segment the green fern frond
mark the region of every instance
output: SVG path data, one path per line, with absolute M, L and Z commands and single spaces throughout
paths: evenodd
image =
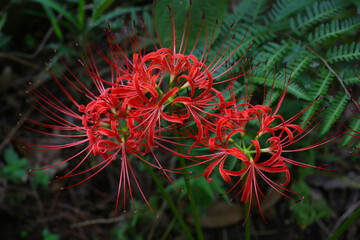
M 287 93 L 288 93 L 300 99 L 307 100 L 305 101 L 310 101 L 310 98 L 306 91 L 299 85 L 294 82 L 290 82 L 289 87 L 288 85 Z M 274 87 L 276 89 L 283 89 L 285 78 L 285 76 L 283 72 L 282 72 L 275 74 L 275 78 Z M 254 83 L 263 86 L 263 85 L 265 81 L 265 74 L 260 74 L 259 72 L 255 72 L 253 78 L 252 78 Z M 273 78 L 273 72 L 268 72 L 266 78 L 266 85 L 267 87 L 271 87 L 273 83 L 274 79 Z M 287 75 L 288 78 L 291 75 Z
M 272 5 L 272 9 L 269 11 L 268 16 L 269 22 L 277 22 L 281 20 L 286 19 L 292 14 L 299 11 L 305 7 L 316 1 L 314 0 L 305 0 L 301 1 L 295 0 L 279 0 L 274 4 Z
M 252 6 L 249 10 L 244 12 L 244 20 L 248 23 L 252 23 L 263 18 L 261 14 L 263 14 L 267 9 L 267 5 L 266 7 L 267 0 L 253 0 L 252 2 Z
M 310 96 L 313 100 L 319 97 L 326 95 L 329 87 L 332 82 L 334 78 L 334 74 L 333 74 L 329 71 L 326 69 L 320 73 L 318 77 L 314 82 L 309 90 L 309 94 Z M 302 116 L 302 120 L 303 122 L 310 118 L 316 111 L 318 109 L 320 102 L 319 102 L 309 107 L 309 108 Z M 304 107 L 305 107 L 309 106 L 308 105 L 307 103 Z
M 315 31 L 308 36 L 308 40 L 311 42 L 320 42 L 324 40 L 332 37 L 336 37 L 340 35 L 356 29 L 360 27 L 360 17 L 354 16 L 354 17 L 346 19 L 340 22 L 339 20 L 335 20 L 329 23 L 323 24 L 322 24 L 315 29 Z
M 231 43 L 229 47 L 229 49 L 235 49 L 237 45 L 242 39 L 246 32 L 246 37 L 241 45 L 237 50 L 234 55 L 235 58 L 239 58 L 243 55 L 250 45 L 254 44 L 258 44 L 262 43 L 271 38 L 275 36 L 273 32 L 269 31 L 267 28 L 260 25 L 253 25 L 248 28 L 247 33 L 245 28 L 238 31 L 235 35 L 235 37 Z
M 265 96 L 265 105 L 271 106 L 281 95 L 281 90 L 276 90 L 272 92 L 271 93 L 271 89 L 268 89 Z M 271 95 L 271 101 L 269 105 L 269 103 L 270 97 Z
M 290 22 L 290 26 L 293 31 L 297 32 L 300 30 L 305 30 L 318 22 L 326 20 L 332 17 L 337 14 L 347 6 L 347 1 L 335 0 L 330 1 L 316 2 L 311 6 L 306 7 L 306 15 L 303 13 L 298 13 L 296 19 L 291 17 Z
M 354 42 L 350 44 L 343 44 L 338 47 L 334 47 L 333 49 L 329 49 L 326 56 L 328 61 L 331 63 L 343 61 L 349 61 L 357 59 L 360 59 L 360 43 L 356 43 Z
M 323 121 L 322 129 L 320 133 L 320 135 L 321 135 L 325 134 L 336 121 L 341 115 L 343 112 L 347 103 L 348 103 L 349 99 L 348 95 L 344 93 L 346 92 L 340 91 L 336 96 L 330 104 L 325 114 Z
M 267 61 L 267 65 L 266 66 L 270 69 L 272 69 L 275 63 L 279 61 L 283 55 L 287 52 L 294 43 L 295 42 L 282 40 L 280 44 L 273 42 L 269 42 L 262 46 L 263 47 L 260 47 L 266 51 L 259 52 L 255 59 L 255 62 L 263 62 L 263 63 Z M 265 64 L 258 66 L 258 68 L 260 68 L 262 72 L 265 68 Z
M 360 137 L 360 134 L 353 132 L 354 131 L 355 131 L 359 133 L 360 133 L 360 116 L 359 118 L 355 116 L 354 117 L 350 122 L 349 127 L 350 129 L 354 130 L 352 131 L 351 131 L 349 130 L 345 132 L 349 133 L 344 136 L 340 145 L 342 147 L 346 145 L 355 137 L 352 136 L 356 136 Z
M 359 78 L 355 76 L 354 71 L 353 69 L 343 69 L 341 73 L 339 75 L 340 77 L 346 85 L 351 84 L 358 84 L 360 83 L 360 79 Z
M 252 12 L 255 8 L 256 10 L 257 1 L 249 0 L 243 0 L 236 6 L 232 14 L 227 14 L 223 20 L 223 23 L 221 27 L 222 31 L 223 34 L 227 34 L 226 33 L 234 22 L 234 28 L 236 28 L 238 24 L 238 22 L 244 20 L 245 17 L 247 12 Z M 244 26 L 240 26 L 241 29 Z
M 303 48 L 302 47 L 298 48 L 297 46 L 294 46 L 292 51 L 284 60 L 288 65 L 287 69 L 286 70 L 287 76 L 291 76 L 289 75 L 291 74 L 292 79 L 296 79 L 309 65 L 312 60 L 313 56 L 313 55 Z M 284 71 L 283 69 L 282 72 Z

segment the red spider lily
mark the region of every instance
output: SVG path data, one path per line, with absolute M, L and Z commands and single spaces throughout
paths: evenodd
M 296 161 L 283 156 L 285 153 L 302 151 L 312 149 L 327 143 L 335 139 L 341 135 L 330 137 L 312 145 L 306 147 L 295 149 L 287 149 L 310 133 L 319 123 L 318 118 L 324 109 L 320 109 L 308 119 L 299 125 L 294 123 L 308 108 L 320 100 L 320 97 L 307 107 L 287 120 L 278 112 L 285 98 L 285 95 L 291 79 L 285 77 L 284 87 L 277 104 L 274 109 L 269 105 L 254 105 L 250 104 L 250 95 L 246 93 L 241 102 L 236 104 L 237 100 L 234 99 L 222 109 L 222 113 L 216 118 L 208 118 L 215 119 L 213 123 L 209 123 L 206 129 L 206 136 L 198 146 L 201 147 L 207 146 L 214 153 L 197 157 L 204 163 L 210 163 L 202 175 L 209 181 L 213 180 L 209 177 L 216 166 L 218 166 L 220 174 L 226 182 L 230 182 L 232 177 L 237 177 L 238 179 L 234 185 L 227 193 L 234 191 L 238 187 L 242 188 L 233 196 L 233 198 L 242 193 L 240 201 L 244 203 L 256 200 L 263 218 L 260 203 L 260 196 L 267 198 L 263 193 L 259 184 L 260 180 L 265 183 L 284 196 L 291 199 L 296 200 L 292 195 L 297 196 L 302 196 L 284 187 L 289 184 L 291 175 L 288 166 L 290 164 L 303 167 L 323 169 L 323 167 L 319 167 Z M 226 169 L 226 159 L 231 156 L 237 158 L 237 162 L 234 169 Z M 273 177 L 277 174 L 285 174 L 286 178 L 286 182 L 278 183 Z M 259 128 L 254 132 L 253 128 L 255 127 Z
M 134 204 L 130 181 L 131 177 L 145 201 L 149 205 L 141 189 L 129 160 L 130 156 L 162 171 L 172 183 L 167 173 L 176 171 L 164 168 L 155 155 L 153 148 L 160 146 L 165 151 L 175 154 L 161 143 L 163 132 L 176 132 L 179 125 L 188 125 L 192 122 L 196 122 L 196 143 L 200 143 L 204 135 L 204 125 L 209 122 L 208 116 L 215 116 L 208 111 L 220 111 L 226 103 L 221 93 L 213 87 L 217 84 L 232 81 L 248 73 L 243 71 L 245 63 L 238 76 L 219 81 L 221 77 L 237 66 L 243 59 L 246 64 L 245 54 L 223 73 L 218 71 L 230 59 L 241 45 L 242 41 L 229 52 L 229 47 L 235 37 L 228 41 L 230 29 L 216 55 L 210 62 L 208 58 L 214 39 L 215 27 L 209 43 L 208 39 L 205 16 L 203 16 L 201 31 L 206 31 L 206 39 L 201 56 L 195 56 L 194 51 L 198 44 L 198 39 L 191 51 L 187 51 L 187 46 L 191 15 L 191 8 L 187 17 L 179 47 L 175 38 L 175 23 L 173 9 L 169 8 L 173 38 L 171 48 L 163 47 L 157 34 L 159 45 L 156 44 L 144 22 L 146 34 L 140 38 L 136 31 L 136 24 L 125 24 L 130 49 L 133 53 L 131 57 L 128 52 L 126 39 L 124 48 L 119 45 L 109 27 L 105 31 L 110 51 L 110 57 L 94 45 L 96 52 L 108 66 L 111 74 L 109 78 L 102 76 L 99 72 L 94 55 L 88 44 L 84 47 L 79 66 L 75 65 L 95 86 L 96 92 L 89 88 L 63 63 L 69 74 L 60 73 L 66 84 L 62 83 L 52 72 L 53 77 L 62 93 L 73 106 L 68 106 L 47 88 L 32 90 L 32 96 L 35 103 L 30 104 L 53 123 L 44 123 L 31 119 L 26 119 L 31 123 L 47 130 L 39 130 L 29 126 L 24 126 L 29 130 L 61 139 L 72 138 L 71 142 L 57 145 L 24 143 L 34 150 L 50 150 L 81 147 L 79 152 L 61 162 L 68 162 L 79 158 L 75 167 L 66 174 L 55 181 L 74 176 L 87 175 L 84 179 L 70 187 L 75 186 L 90 179 L 112 163 L 119 161 L 121 166 L 115 214 L 122 194 L 124 198 L 124 209 L 127 190 Z M 85 170 L 80 170 L 88 160 L 90 155 L 96 156 L 99 162 L 94 166 Z M 82 104 L 72 96 L 74 89 L 86 98 Z M 149 53 L 146 48 L 147 39 L 152 41 L 154 50 Z M 154 159 L 150 162 L 145 160 L 142 156 L 150 153 Z M 59 163 L 42 169 L 50 168 L 62 164 Z M 185 154 L 178 153 L 175 155 L 189 157 Z

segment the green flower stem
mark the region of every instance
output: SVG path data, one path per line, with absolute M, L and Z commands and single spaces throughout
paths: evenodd
M 344 221 L 344 222 L 332 235 L 329 239 L 330 240 L 334 240 L 338 239 L 341 234 L 348 228 L 350 224 L 360 216 L 360 207 L 358 207 L 349 218 Z
M 194 222 L 198 239 L 199 240 L 203 240 L 203 236 L 202 229 L 200 223 L 199 216 L 197 208 L 195 199 L 193 193 L 191 185 L 189 181 L 189 176 L 185 169 L 184 175 L 184 179 L 187 191 L 187 195 L 189 200 L 192 213 L 194 220 Z M 187 167 L 185 161 L 183 157 L 178 157 L 181 167 L 185 168 Z M 179 142 L 179 135 L 177 132 L 175 135 L 177 140 L 175 141 Z M 180 147 L 181 146 L 178 146 L 178 151 Z
M 195 200 L 190 182 L 189 181 L 189 175 L 186 173 L 184 173 L 184 179 L 187 191 L 187 195 L 190 203 L 192 213 L 194 220 L 198 240 L 203 240 L 203 235 L 202 230 L 199 219 L 199 216 Z M 186 164 L 183 157 L 179 157 L 180 163 L 182 167 L 186 167 Z
M 166 191 L 164 187 L 159 179 L 154 172 L 151 166 L 147 164 L 144 164 L 145 167 L 151 176 L 153 180 L 159 189 L 162 195 L 168 203 L 171 209 L 179 223 L 183 229 L 187 237 L 187 239 L 194 240 L 194 239 L 188 227 L 185 222 L 180 213 L 176 207 L 172 200 Z
M 245 224 L 245 239 L 247 240 L 251 240 L 251 223 L 250 214 Z M 246 218 L 247 214 L 248 216 L 250 201 L 247 201 L 245 205 L 245 212 L 244 210 L 245 214 L 244 217 Z

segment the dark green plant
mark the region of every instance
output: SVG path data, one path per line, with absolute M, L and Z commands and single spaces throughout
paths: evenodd
M 254 56 L 253 63 L 267 62 L 267 82 L 271 87 L 274 65 L 277 69 L 275 76 L 275 88 L 281 89 L 285 72 L 293 77 L 287 93 L 304 101 L 304 105 L 299 107 L 308 106 L 317 96 L 325 96 L 321 103 L 315 105 L 302 116 L 304 120 L 313 114 L 320 105 L 327 106 L 321 128 L 321 134 L 325 134 L 342 114 L 350 98 L 347 89 L 352 85 L 360 82 L 353 74 L 357 62 L 360 58 L 360 44 L 357 40 L 357 30 L 360 26 L 360 18 L 357 14 L 355 1 L 346 1 L 334 0 L 324 1 L 308 0 L 304 1 L 286 0 L 271 1 L 259 0 L 244 0 L 234 9 L 232 14 L 228 14 L 224 19 L 219 35 L 223 37 L 234 22 L 232 30 L 236 33 L 235 38 L 240 41 L 246 31 L 246 36 L 242 45 L 237 51 L 237 56 L 241 56 L 251 43 L 256 44 L 251 48 L 250 55 Z M 254 71 L 253 81 L 261 87 L 265 81 L 265 63 Z M 351 124 L 352 128 L 360 125 L 360 120 L 354 118 Z M 343 140 L 345 144 L 349 142 L 350 136 Z M 215 44 L 220 45 L 222 37 Z M 288 69 L 283 69 L 286 64 Z
M 29 161 L 25 158 L 20 158 L 16 152 L 14 150 L 10 149 L 6 149 L 4 153 L 4 158 L 6 165 L 0 169 L 0 176 L 13 182 L 18 184 L 23 182 L 26 181 L 27 174 L 30 168 L 28 162 Z

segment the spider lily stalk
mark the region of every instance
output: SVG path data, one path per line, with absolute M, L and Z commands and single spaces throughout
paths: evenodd
M 57 145 L 25 143 L 29 148 L 44 151 L 60 149 L 75 148 L 78 152 L 59 163 L 38 170 L 54 167 L 67 162 L 75 162 L 75 166 L 63 176 L 53 181 L 76 176 L 85 176 L 82 180 L 66 188 L 77 186 L 93 177 L 108 166 L 118 162 L 120 166 L 115 216 L 122 196 L 125 211 L 128 195 L 135 207 L 131 181 L 138 191 L 153 212 L 137 180 L 133 162 L 138 161 L 159 170 L 173 183 L 168 174 L 180 172 L 163 167 L 164 161 L 158 160 L 153 149 L 157 148 L 175 155 L 190 158 L 187 154 L 176 153 L 161 143 L 163 139 L 175 142 L 168 135 L 178 131 L 178 126 L 185 125 L 195 121 L 196 143 L 200 143 L 205 135 L 204 125 L 207 121 L 208 111 L 219 111 L 225 103 L 222 93 L 215 89 L 216 84 L 231 82 L 253 70 L 243 71 L 245 67 L 239 67 L 242 71 L 235 77 L 219 80 L 234 68 L 246 62 L 245 54 L 223 72 L 219 72 L 239 48 L 244 38 L 230 51 L 229 46 L 234 40 L 229 30 L 219 49 L 213 50 L 213 46 L 215 27 L 209 35 L 204 14 L 200 31 L 206 31 L 206 40 L 199 57 L 194 54 L 195 48 L 201 48 L 198 44 L 199 37 L 190 50 L 187 45 L 191 19 L 191 7 L 187 15 L 182 37 L 179 43 L 175 37 L 174 9 L 169 6 L 169 14 L 171 23 L 172 41 L 170 48 L 165 48 L 158 37 L 155 23 L 155 37 L 150 33 L 146 24 L 142 19 L 145 33 L 138 33 L 135 21 L 125 22 L 124 32 L 128 34 L 120 45 L 109 26 L 104 30 L 110 51 L 107 55 L 97 46 L 89 46 L 87 39 L 82 49 L 81 57 L 75 67 L 86 79 L 82 80 L 62 61 L 67 73 L 62 73 L 58 67 L 59 77 L 50 70 L 59 90 L 56 94 L 44 86 L 32 90 L 30 103 L 47 121 L 43 122 L 30 118 L 26 119 L 28 124 L 23 126 L 31 131 L 50 137 L 57 137 L 66 143 Z M 109 76 L 100 73 L 98 66 L 99 57 L 107 66 L 110 72 Z M 98 163 L 88 169 L 82 170 L 93 156 Z M 215 57 L 209 61 L 210 51 L 215 51 Z M 88 87 L 85 81 L 92 81 L 92 86 Z M 153 158 L 147 161 L 144 155 L 149 155 Z M 74 92 L 83 97 L 78 99 L 74 96 Z M 58 97 L 59 91 L 64 97 Z
M 318 97 L 307 107 L 291 117 L 286 119 L 279 111 L 283 104 L 287 90 L 292 76 L 285 76 L 283 88 L 278 101 L 273 107 L 269 104 L 273 101 L 270 97 L 268 103 L 263 100 L 262 104 L 257 105 L 251 104 L 252 77 L 250 72 L 246 86 L 245 97 L 241 99 L 236 99 L 235 94 L 231 92 L 232 100 L 224 105 L 217 117 L 209 117 L 205 135 L 201 142 L 196 147 L 210 149 L 210 154 L 197 157 L 197 164 L 209 164 L 202 175 L 210 182 L 212 172 L 217 167 L 222 178 L 227 182 L 235 181 L 226 194 L 236 191 L 232 199 L 240 195 L 240 202 L 247 203 L 249 207 L 245 221 L 246 222 L 250 212 L 251 202 L 256 201 L 261 214 L 264 219 L 260 204 L 260 198 L 266 198 L 261 186 L 264 183 L 280 194 L 290 199 L 297 201 L 302 198 L 301 194 L 292 191 L 286 187 L 290 182 L 291 176 L 289 165 L 311 168 L 324 169 L 324 166 L 315 166 L 288 158 L 285 154 L 299 152 L 319 147 L 339 137 L 341 134 L 327 138 L 314 144 L 301 148 L 297 148 L 293 145 L 307 136 L 320 122 L 320 114 L 325 108 L 320 109 L 302 123 L 298 124 L 296 122 L 310 107 L 322 98 Z M 277 180 L 282 173 L 287 178 L 282 183 Z M 272 97 L 275 79 L 275 74 L 270 93 Z M 266 90 L 266 78 L 265 76 L 264 91 Z M 231 87 L 229 91 L 235 91 Z

